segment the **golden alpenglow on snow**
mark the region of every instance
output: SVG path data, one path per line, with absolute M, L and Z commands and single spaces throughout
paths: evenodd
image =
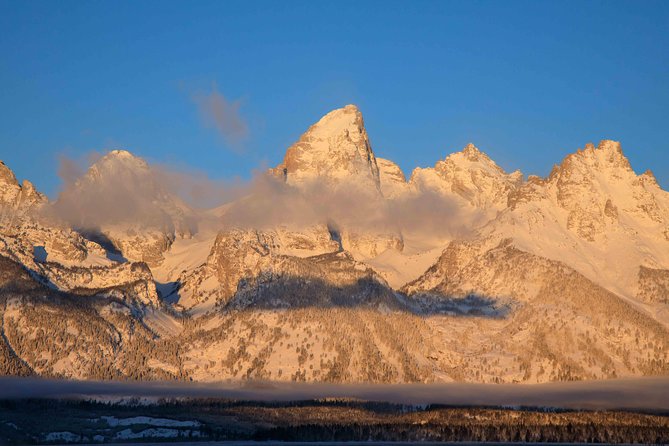
M 328 113 L 288 148 L 282 164 L 257 175 L 234 200 L 211 210 L 193 207 L 173 193 L 169 174 L 124 150 L 109 151 L 50 202 L 27 181 L 20 186 L 10 168 L 2 164 L 2 225 L 0 250 L 2 269 L 2 373 L 85 379 L 269 380 L 350 383 L 476 382 L 481 383 L 527 383 L 651 376 L 669 373 L 669 197 L 649 171 L 637 176 L 618 143 L 606 140 L 567 155 L 546 178 L 506 172 L 472 143 L 436 163 L 434 168 L 416 168 L 407 180 L 394 162 L 376 159 L 359 108 L 351 105 Z
M 0 335 L 0 446 L 170 442 L 227 446 L 260 442 L 336 445 L 527 443 L 669 444 L 669 2 L 620 0 L 608 2 L 445 1 L 285 2 L 238 1 L 161 2 L 135 1 L 62 2 L 3 0 L 0 9 Z

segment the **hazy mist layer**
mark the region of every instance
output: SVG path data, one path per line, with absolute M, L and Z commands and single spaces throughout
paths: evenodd
M 31 378 L 0 377 L 0 399 L 27 398 L 94 397 L 165 397 L 218 398 L 266 401 L 289 401 L 328 398 L 354 398 L 372 401 L 383 401 L 404 404 L 435 404 L 477 406 L 523 406 L 580 409 L 626 409 L 669 410 L 669 377 L 569 382 L 532 385 L 510 384 L 473 384 L 465 383 L 388 385 L 356 384 L 347 385 L 261 382 L 188 384 L 168 382 L 109 382 L 54 380 Z
M 128 223 L 145 227 L 163 227 L 171 221 L 170 208 L 180 208 L 196 227 L 205 225 L 221 228 L 265 229 L 280 226 L 298 229 L 325 224 L 332 224 L 354 230 L 419 233 L 424 236 L 451 237 L 466 237 L 473 228 L 484 219 L 482 213 L 436 191 L 422 190 L 401 197 L 385 198 L 379 194 L 362 188 L 355 182 L 334 187 L 318 179 L 295 188 L 264 171 L 257 171 L 252 180 L 212 181 L 201 173 L 184 171 L 167 166 L 142 164 L 135 170 L 122 166 L 109 173 L 90 176 L 73 160 L 63 157 L 59 171 L 64 186 L 56 201 L 49 204 L 43 213 L 57 218 L 76 228 L 93 229 L 108 225 Z M 218 217 L 204 209 L 225 205 L 225 211 Z M 91 160 L 100 160 L 92 155 Z

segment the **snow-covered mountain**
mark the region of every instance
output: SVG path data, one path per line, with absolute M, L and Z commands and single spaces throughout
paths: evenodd
M 369 202 L 367 209 L 375 209 L 383 206 L 382 202 L 383 198 L 380 181 L 380 170 L 365 128 L 363 118 L 359 109 L 353 105 L 348 105 L 344 108 L 335 110 L 327 114 L 305 132 L 296 143 L 289 147 L 282 163 L 270 171 L 287 184 L 323 196 L 323 200 L 349 201 L 350 205 L 354 206 L 362 201 Z M 354 253 L 358 258 L 371 258 L 388 249 L 402 250 L 401 233 L 392 228 L 368 227 L 371 225 L 357 225 L 353 222 L 320 222 L 336 226 L 343 248 Z
M 22 261 L 31 261 L 35 255 L 48 259 L 66 264 L 85 262 L 89 249 L 95 251 L 96 247 L 67 226 L 44 221 L 42 217 L 42 212 L 48 205 L 48 198 L 37 191 L 32 183 L 25 179 L 20 185 L 14 174 L 5 164 L 0 161 L 0 251 L 13 256 L 22 256 Z
M 509 207 L 483 229 L 481 233 L 498 238 L 512 238 L 516 246 L 525 251 L 566 263 L 593 281 L 626 298 L 634 299 L 640 293 L 647 295 L 650 291 L 639 289 L 641 271 L 657 270 L 659 275 L 669 267 L 669 240 L 667 228 L 669 221 L 669 194 L 660 188 L 651 172 L 638 175 L 633 171 L 619 144 L 613 141 L 602 141 L 597 148 L 591 145 L 566 157 L 561 164 L 555 167 L 547 179 L 532 177 L 509 197 Z
M 356 106 L 348 105 L 344 108 L 335 110 L 327 114 L 305 132 L 296 143 L 289 147 L 282 163 L 274 169 L 275 175 L 284 178 L 287 183 L 293 185 L 303 185 L 315 181 L 328 183 L 334 185 L 354 181 L 363 191 L 378 192 L 380 188 L 379 177 L 379 169 L 364 124 L 362 114 Z
M 113 150 L 94 163 L 85 174 L 62 192 L 55 204 L 58 214 L 66 219 L 76 228 L 98 240 L 107 239 L 122 256 L 129 260 L 146 262 L 156 266 L 162 262 L 164 253 L 177 238 L 190 238 L 194 230 L 191 210 L 180 200 L 166 189 L 164 182 L 159 181 L 159 174 L 150 168 L 145 161 L 124 150 Z
M 178 379 L 208 380 L 260 378 L 265 379 L 349 382 L 421 382 L 425 381 L 532 382 L 669 374 L 669 193 L 662 190 L 650 171 L 637 176 L 618 143 L 606 140 L 568 155 L 546 178 L 506 172 L 473 144 L 425 168 L 415 168 L 408 181 L 397 164 L 375 156 L 359 109 L 351 104 L 324 116 L 287 149 L 283 162 L 267 172 L 267 181 L 236 201 L 200 214 L 176 197 L 159 170 L 126 151 L 112 151 L 94 163 L 84 175 L 72 181 L 52 204 L 27 181 L 20 184 L 8 167 L 0 163 L 0 373 L 89 378 Z M 198 224 L 204 214 L 208 224 Z
M 45 196 L 41 194 L 37 191 L 32 183 L 26 180 L 20 185 L 11 169 L 0 160 L 0 202 L 2 205 L 2 218 L 4 222 L 25 213 L 30 209 L 39 206 L 47 201 Z
M 496 211 L 506 208 L 509 194 L 515 191 L 522 183 L 522 173 L 518 171 L 508 174 L 486 155 L 472 144 L 468 144 L 462 151 L 449 155 L 443 160 L 438 161 L 433 168 L 416 168 L 411 175 L 410 182 L 411 186 L 420 190 L 432 189 L 445 194 L 453 194 L 476 208 L 486 210 L 491 209 Z

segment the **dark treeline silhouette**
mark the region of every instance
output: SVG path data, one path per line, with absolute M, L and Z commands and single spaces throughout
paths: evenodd
M 0 400 L 0 443 L 15 444 L 55 443 L 60 441 L 49 440 L 48 433 L 69 433 L 68 441 L 74 443 L 101 442 L 117 442 L 124 439 L 117 434 L 123 431 L 141 434 L 155 427 L 150 418 L 183 422 L 169 427 L 176 433 L 174 438 L 161 438 L 149 435 L 132 441 L 221 441 L 225 440 L 288 441 L 435 441 L 593 443 L 630 443 L 661 444 L 669 441 L 669 413 L 640 413 L 620 411 L 581 411 L 540 408 L 456 407 L 433 405 L 421 406 L 343 399 L 278 402 L 264 402 L 211 399 L 163 399 L 147 406 L 139 401 L 105 402 L 86 400 L 24 399 L 20 400 Z M 113 417 L 126 423 L 117 425 L 108 423 L 104 417 Z M 139 416 L 151 417 L 139 419 L 133 424 L 128 422 Z

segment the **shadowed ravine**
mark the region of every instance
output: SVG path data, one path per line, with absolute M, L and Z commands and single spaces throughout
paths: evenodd
M 241 279 L 237 286 L 237 291 L 230 301 L 220 308 L 224 311 L 232 311 L 242 309 L 269 310 L 286 309 L 362 308 L 376 309 L 380 311 L 397 311 L 422 316 L 445 314 L 453 316 L 493 318 L 506 318 L 518 303 L 512 300 L 472 294 L 461 297 L 435 293 L 410 297 L 395 291 L 371 277 L 363 277 L 348 283 L 340 284 L 312 276 L 283 275 L 269 276 L 261 276 Z

